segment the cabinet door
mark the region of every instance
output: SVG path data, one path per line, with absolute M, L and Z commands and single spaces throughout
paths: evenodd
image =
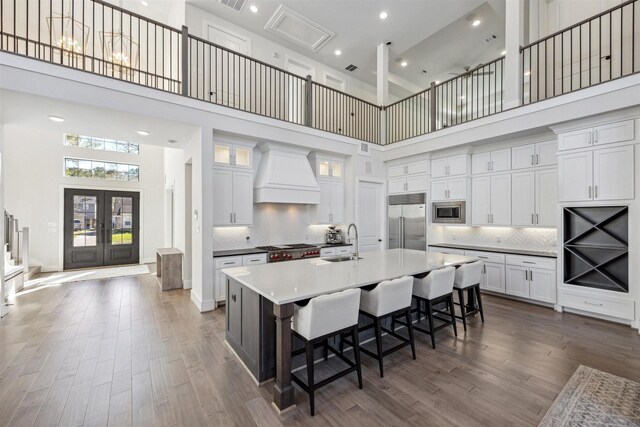
M 325 181 L 320 181 L 319 179 L 318 183 L 320 190 L 320 201 L 317 207 L 317 215 L 316 222 L 320 224 L 326 224 L 331 222 L 331 189 L 332 183 Z
M 558 173 L 556 169 L 549 169 L 551 170 L 535 171 L 535 210 L 536 214 L 535 221 L 536 225 L 548 227 L 556 227 L 558 223 L 557 217 L 558 215 Z M 515 208 L 516 201 L 512 200 Z
M 212 188 L 214 192 L 213 217 L 214 225 L 228 225 L 232 223 L 233 203 L 233 172 L 229 170 L 214 169 L 213 174 L 213 184 Z
M 506 294 L 512 295 L 525 298 L 529 298 L 529 291 L 528 268 L 516 266 L 506 265 Z
M 591 200 L 593 196 L 593 152 L 589 151 L 559 157 L 559 186 L 560 190 L 559 197 L 559 201 L 582 201 Z
M 215 286 L 215 301 L 218 302 L 225 301 L 226 295 L 227 276 L 220 270 L 216 270 L 214 279 L 216 280 Z
M 480 153 L 472 155 L 472 174 L 476 174 L 485 173 L 490 171 L 491 153 L 487 152 L 488 153 Z
M 512 156 L 512 169 L 520 169 L 529 168 L 534 166 L 535 158 L 535 147 L 534 143 L 529 145 L 525 145 L 514 147 L 513 146 L 511 150 Z
M 427 165 L 426 161 L 418 161 L 420 162 L 416 162 L 408 163 L 406 166 L 407 174 L 426 174 L 427 172 Z
M 453 156 L 448 158 L 448 175 L 451 176 L 459 175 L 463 175 L 467 174 L 467 155 L 459 155 Z
M 529 271 L 530 291 L 530 298 L 536 300 L 551 303 L 556 303 L 556 271 L 531 268 Z
M 556 140 L 550 140 L 552 141 L 543 142 L 535 144 L 535 166 L 549 166 L 557 164 L 557 144 Z
M 592 128 L 571 132 L 566 133 L 559 136 L 558 148 L 560 151 L 564 150 L 568 150 L 589 147 L 592 143 Z
M 619 147 L 597 150 L 593 152 L 594 176 L 594 190 L 593 194 L 595 200 L 609 200 L 634 199 L 634 146 Z
M 491 225 L 511 225 L 511 177 L 511 174 L 491 176 Z
M 479 177 L 472 179 L 472 223 L 475 225 L 485 225 L 490 224 L 491 202 L 491 177 Z
M 595 145 L 607 144 L 619 142 L 629 141 L 634 139 L 634 120 L 628 120 L 626 121 L 618 122 L 600 126 L 594 128 L 594 134 L 593 136 Z
M 235 166 L 248 167 L 252 167 L 252 158 L 253 150 L 251 147 L 237 146 L 235 148 L 235 153 L 233 159 L 233 163 Z
M 229 281 L 229 297 L 226 302 L 227 326 L 227 330 L 233 338 L 235 338 L 238 343 L 241 343 L 242 323 L 242 318 L 241 301 L 242 297 L 240 284 L 234 281 Z
M 535 172 L 521 172 L 512 174 L 512 225 L 519 226 L 530 226 L 535 224 Z M 557 194 L 557 189 L 553 192 Z M 557 188 L 557 182 L 554 186 Z
M 341 162 L 335 161 L 331 162 L 330 176 L 336 178 L 342 178 L 343 176 L 344 164 Z
M 427 175 L 418 175 L 416 176 L 411 176 L 406 178 L 407 188 L 407 192 L 423 192 L 427 190 Z
M 491 152 L 491 164 L 490 171 L 493 172 L 507 171 L 511 169 L 511 149 L 504 149 Z
M 214 148 L 214 162 L 223 165 L 227 165 L 227 166 L 232 164 L 232 158 L 233 154 L 231 145 L 215 143 Z
M 485 263 L 484 266 L 484 281 L 485 289 L 494 292 L 505 293 L 505 267 L 503 264 Z
M 331 222 L 338 223 L 342 223 L 344 220 L 344 183 L 340 182 L 335 182 L 331 184 Z
M 336 254 L 336 248 L 322 248 L 320 252 L 320 257 L 322 258 L 326 257 L 335 256 Z
M 336 247 L 335 250 L 335 254 L 338 255 L 347 255 L 351 254 L 353 246 L 344 246 L 340 247 Z
M 253 219 L 253 176 L 252 172 L 233 172 L 233 199 L 234 225 L 252 225 Z
M 395 178 L 397 179 L 392 179 L 388 180 L 388 193 L 391 194 L 405 193 L 405 189 L 406 179 L 404 178 Z
M 443 201 L 447 199 L 447 191 L 448 189 L 447 180 L 439 180 L 431 182 L 431 190 L 432 194 L 431 195 L 432 201 Z M 391 183 L 390 188 L 391 190 Z
M 388 169 L 388 177 L 391 178 L 400 177 L 405 175 L 406 165 L 398 165 L 394 166 L 390 166 Z
M 447 180 L 448 198 L 452 200 L 467 200 L 467 188 L 468 178 L 459 178 L 457 179 L 451 179 Z
M 435 159 L 431 161 L 432 177 L 433 178 L 443 177 L 446 175 L 447 165 L 448 165 L 447 158 L 443 158 L 439 159 Z

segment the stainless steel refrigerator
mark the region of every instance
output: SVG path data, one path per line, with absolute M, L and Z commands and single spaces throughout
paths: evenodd
M 390 195 L 388 201 L 388 221 L 389 249 L 399 248 L 412 249 L 426 251 L 426 210 L 426 193 L 418 193 L 420 194 L 396 195 Z

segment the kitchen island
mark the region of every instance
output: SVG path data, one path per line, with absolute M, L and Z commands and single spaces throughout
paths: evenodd
M 291 381 L 291 353 L 292 349 L 291 320 L 294 313 L 294 303 L 322 295 L 353 288 L 374 285 L 382 281 L 409 275 L 415 276 L 448 266 L 455 266 L 477 260 L 469 257 L 403 249 L 393 249 L 385 251 L 362 253 L 359 260 L 335 261 L 317 258 L 226 269 L 222 270 L 227 277 L 226 340 L 259 383 L 275 376 L 274 393 L 274 404 L 280 412 L 293 405 L 293 387 Z

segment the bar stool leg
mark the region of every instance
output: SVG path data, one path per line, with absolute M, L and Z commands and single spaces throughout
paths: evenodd
M 329 360 L 328 359 L 328 339 L 325 339 L 323 342 L 323 356 L 325 361 Z
M 481 296 L 480 287 L 478 286 L 475 287 L 477 298 L 478 307 L 479 309 L 482 322 L 483 324 L 484 322 L 484 318 L 482 300 Z
M 432 306 L 431 301 L 428 301 L 425 305 L 428 318 L 429 325 L 430 331 L 430 335 L 432 344 L 432 348 L 435 349 L 435 336 L 434 325 L 433 310 Z
M 460 303 L 461 312 L 461 316 L 463 324 L 463 327 L 465 332 L 467 331 L 466 318 L 466 314 L 464 298 L 464 290 L 462 289 L 457 289 Z
M 361 390 L 363 388 L 362 377 L 361 366 L 360 353 L 360 349 L 359 345 L 358 336 L 357 326 L 352 330 L 352 335 L 355 361 L 356 363 L 356 369 L 358 380 L 358 385 Z
M 306 350 L 307 376 L 307 381 L 309 392 L 310 413 L 313 417 L 314 414 L 314 393 L 315 389 L 314 376 L 314 359 L 313 355 L 314 351 L 313 346 L 309 341 L 305 344 Z
M 413 327 L 411 320 L 411 307 L 410 307 L 406 310 L 405 314 L 410 342 L 411 349 L 412 351 L 412 355 L 414 360 L 416 359 L 416 355 L 414 338 Z
M 453 293 L 451 293 L 448 298 L 447 301 L 450 313 L 454 331 L 454 336 L 457 337 L 457 323 L 455 315 L 455 307 L 453 299 Z
M 376 342 L 378 358 L 380 373 L 381 378 L 384 376 L 383 365 L 382 349 L 381 326 L 381 321 L 378 317 L 375 320 L 375 330 Z

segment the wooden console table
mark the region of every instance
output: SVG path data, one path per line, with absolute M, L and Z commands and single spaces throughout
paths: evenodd
M 180 250 L 173 248 L 162 248 L 157 250 L 157 275 L 161 289 L 162 291 L 181 288 L 183 287 L 182 274 L 182 266 L 183 254 Z

